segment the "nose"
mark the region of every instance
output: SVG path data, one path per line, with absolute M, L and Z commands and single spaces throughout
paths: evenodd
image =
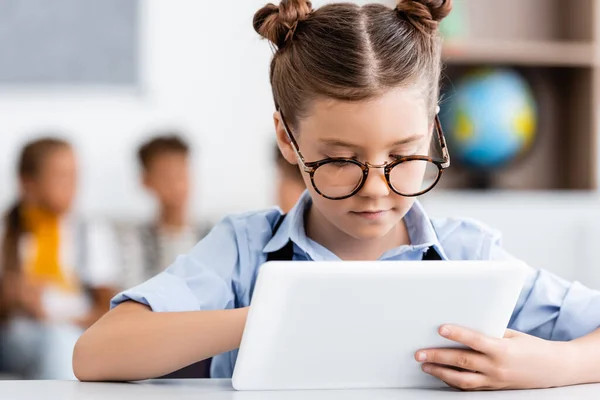
M 390 188 L 385 177 L 383 165 L 369 165 L 369 172 L 365 182 L 358 194 L 363 197 L 375 198 L 388 196 L 390 193 Z

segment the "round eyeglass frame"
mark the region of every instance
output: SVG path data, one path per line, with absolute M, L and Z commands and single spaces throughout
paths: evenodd
M 376 165 L 366 162 L 362 162 L 352 158 L 328 158 L 312 162 L 306 162 L 300 150 L 297 142 L 289 127 L 281 110 L 278 109 L 284 129 L 290 141 L 303 170 L 309 174 L 313 188 L 322 197 L 332 200 L 341 200 L 346 199 L 355 195 L 363 188 L 367 180 L 369 172 L 371 168 L 383 168 L 387 186 L 395 193 L 404 197 L 415 197 L 420 196 L 432 190 L 440 180 L 444 170 L 450 167 L 450 158 L 446 142 L 438 115 L 436 115 L 434 119 L 434 124 L 437 132 L 442 154 L 442 158 L 437 158 L 419 155 L 406 156 L 397 158 L 391 162 L 387 162 L 381 165 Z M 362 176 L 360 182 L 352 192 L 346 195 L 333 197 L 325 194 L 319 189 L 315 182 L 314 175 L 318 168 L 322 166 L 335 162 L 347 162 L 359 166 L 362 170 Z M 410 161 L 425 161 L 434 164 L 438 169 L 438 173 L 434 182 L 427 188 L 417 193 L 411 194 L 406 194 L 402 193 L 395 188 L 391 181 L 390 175 L 393 168 L 401 164 Z

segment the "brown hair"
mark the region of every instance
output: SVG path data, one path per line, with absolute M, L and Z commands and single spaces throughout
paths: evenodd
M 452 9 L 452 0 L 399 0 L 395 10 L 377 3 L 361 6 L 348 3 L 335 3 L 313 10 L 310 0 L 282 0 L 279 6 L 268 4 L 254 15 L 254 28 L 262 36 L 270 41 L 276 50 L 270 66 L 270 78 L 275 104 L 283 113 L 292 126 L 301 118 L 306 116 L 311 101 L 320 98 L 331 98 L 344 101 L 360 101 L 375 97 L 392 88 L 420 85 L 425 93 L 430 117 L 434 117 L 439 95 L 439 83 L 441 71 L 441 40 L 438 30 L 439 23 Z
M 167 134 L 154 137 L 142 145 L 138 150 L 138 159 L 143 169 L 147 169 L 154 158 L 167 153 L 180 153 L 184 155 L 189 154 L 189 146 L 178 134 Z
M 52 137 L 45 137 L 30 142 L 25 145 L 21 151 L 18 161 L 17 168 L 17 173 L 20 179 L 36 177 L 40 172 L 47 157 L 56 150 L 72 147 L 67 141 Z M 21 216 L 22 200 L 18 199 L 5 215 L 5 231 L 1 251 L 2 257 L 0 267 L 0 271 L 4 272 L 8 271 L 17 272 L 20 268 L 20 263 L 18 247 L 20 237 L 24 232 L 24 228 L 21 222 Z

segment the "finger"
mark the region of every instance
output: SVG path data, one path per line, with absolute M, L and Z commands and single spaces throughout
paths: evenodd
M 447 367 L 439 366 L 440 365 L 425 363 L 422 367 L 423 371 L 443 381 L 450 386 L 456 388 L 463 390 L 481 390 L 489 388 L 488 379 L 484 374 L 469 372 L 458 371 Z
M 514 338 L 519 337 L 526 336 L 526 334 L 516 331 L 515 330 L 507 329 L 505 333 L 504 338 Z
M 427 350 L 419 351 L 415 357 L 417 361 L 460 368 L 464 370 L 487 373 L 493 369 L 492 363 L 490 359 L 484 355 L 474 351 L 458 349 L 431 349 Z
M 466 346 L 481 353 L 488 354 L 493 353 L 497 346 L 497 340 L 486 336 L 480 333 L 467 328 L 457 326 L 445 325 L 439 329 L 440 335 L 448 339 Z

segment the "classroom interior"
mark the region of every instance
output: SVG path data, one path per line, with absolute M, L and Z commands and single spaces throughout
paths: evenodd
M 278 206 L 287 211 L 304 189 L 297 169 L 280 158 L 276 149 L 272 115 L 274 108 L 268 76 L 271 48 L 252 30 L 252 16 L 265 0 L 234 0 L 226 1 L 90 0 L 0 0 L 0 73 L 0 209 L 5 217 L 0 232 L 6 233 L 10 213 L 23 187 L 17 168 L 24 146 L 41 138 L 55 137 L 66 143 L 73 160 L 74 192 L 65 201 L 73 247 L 95 241 L 83 254 L 74 247 L 72 263 L 84 256 L 93 266 L 88 278 L 120 290 L 139 284 L 168 266 L 169 259 L 189 249 L 226 215 Z M 442 91 L 440 115 L 453 163 L 436 188 L 419 199 L 432 218 L 473 218 L 501 232 L 504 249 L 527 263 L 600 291 L 600 271 L 597 254 L 600 231 L 600 1 L 588 0 L 544 0 L 455 0 L 455 10 L 441 28 L 444 38 Z M 48 296 L 57 318 L 86 306 L 70 303 L 68 299 Z M 173 221 L 182 231 L 169 237 L 156 236 L 151 225 L 162 218 Z M 18 332 L 38 346 L 45 339 L 25 323 Z M 4 366 L 0 355 L 0 379 L 29 379 Z M 168 249 L 168 256 L 157 254 L 155 248 Z M 374 0 L 394 6 L 395 0 Z M 327 3 L 323 0 L 314 0 L 313 7 Z M 373 0 L 351 0 L 362 5 Z M 67 336 L 77 332 L 55 332 Z

